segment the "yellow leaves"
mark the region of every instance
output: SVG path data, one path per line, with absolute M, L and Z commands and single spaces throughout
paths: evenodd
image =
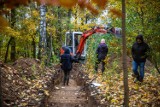
M 99 9 L 104 10 L 106 6 L 106 5 L 108 2 L 108 0 L 94 0 L 90 1 L 86 0 L 33 0 L 35 1 L 39 4 L 50 5 L 57 6 L 61 6 L 66 8 L 70 8 L 68 9 L 75 7 L 73 6 L 79 5 L 81 9 L 87 8 L 87 9 L 91 11 L 92 14 L 97 15 L 98 15 L 99 11 Z M 7 1 L 3 4 L 2 5 L 10 9 L 12 9 L 20 5 L 29 5 L 27 4 L 31 1 L 27 0 L 9 0 Z M 96 7 L 95 5 L 96 3 Z
M 41 84 L 38 82 L 33 86 L 39 89 L 42 88 L 42 84 Z
M 49 12 L 48 11 L 46 15 L 46 19 L 47 21 L 51 21 L 56 20 L 55 16 Z M 50 23 L 51 22 L 49 22 L 49 23 Z
M 133 89 L 138 90 L 139 89 L 139 85 L 137 84 L 136 83 L 133 87 Z
M 49 96 L 49 91 L 48 90 L 44 90 L 45 95 L 48 96 Z
M 79 0 L 78 3 L 78 4 L 80 8 L 80 9 L 84 10 L 86 7 L 88 11 L 89 10 L 93 15 L 98 15 L 99 14 L 99 10 L 96 8 L 94 4 L 88 1 L 84 0 Z
M 0 32 L 4 32 L 3 31 L 8 25 L 8 23 L 6 19 L 1 16 L 0 17 Z
M 117 99 L 113 99 L 112 98 L 111 103 L 116 104 L 119 102 Z
M 10 36 L 15 36 L 13 37 L 19 38 L 20 34 L 19 32 L 15 30 L 10 27 L 6 27 L 3 31 L 2 33 Z
M 108 2 L 108 0 L 92 0 L 91 2 L 84 0 L 79 0 L 78 3 L 78 4 L 82 10 L 83 9 L 86 7 L 89 11 L 91 11 L 92 14 L 97 15 L 99 14 L 99 9 L 96 9 L 99 7 L 101 9 L 105 9 L 106 5 Z M 97 8 L 94 4 L 94 3 L 97 4 Z
M 36 0 L 38 3 L 39 4 L 51 5 L 56 6 L 54 5 L 59 6 L 59 5 L 66 8 L 71 8 L 77 4 L 78 2 L 78 0 Z
M 5 2 L 5 6 L 8 8 L 12 9 L 16 7 L 16 6 L 23 5 L 27 5 L 29 1 L 27 0 L 9 0 Z
M 43 4 L 48 5 L 58 5 L 58 0 L 35 0 L 40 6 L 40 4 L 45 5 Z
M 47 32 L 52 35 L 55 36 L 56 30 L 56 28 L 52 27 L 47 27 Z
M 122 18 L 122 11 L 114 8 L 110 9 L 110 10 L 112 17 L 116 17 L 115 16 L 120 18 L 121 16 Z
M 149 102 L 149 99 L 145 98 L 142 98 L 141 101 L 145 102 Z
M 20 104 L 22 105 L 20 106 L 24 107 L 28 105 L 28 103 L 25 102 Z
M 78 5 L 81 6 L 79 7 L 83 9 L 84 8 L 86 4 L 86 0 L 78 0 Z
M 59 4 L 64 7 L 71 8 L 76 5 L 76 2 L 77 4 L 78 0 L 59 0 Z
M 23 25 L 25 28 L 24 34 L 25 32 L 29 32 L 28 33 L 26 33 L 32 35 L 36 30 L 36 25 L 35 21 L 31 19 L 28 19 L 23 21 Z
M 87 3 L 86 5 L 87 9 L 91 11 L 93 13 L 91 14 L 98 15 L 99 11 L 96 9 L 95 9 L 93 5 L 90 4 L 92 3 Z
M 35 17 L 39 17 L 39 12 L 35 10 L 32 11 L 32 16 Z
M 108 0 L 93 0 L 91 1 L 95 3 L 99 6 L 97 7 L 100 7 L 100 9 L 105 9 L 105 7 L 108 2 Z

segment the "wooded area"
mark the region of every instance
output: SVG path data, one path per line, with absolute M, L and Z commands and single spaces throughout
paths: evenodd
M 99 34 L 95 34 L 87 39 L 87 55 L 84 63 L 77 66 L 83 66 L 80 71 L 81 67 L 77 67 L 76 72 L 81 71 L 87 74 L 90 79 L 94 79 L 94 69 L 96 58 L 95 51 L 102 38 L 105 38 L 109 51 L 105 60 L 106 66 L 105 64 L 106 69 L 103 75 L 100 73 L 96 81 L 103 85 L 98 89 L 102 90 L 100 96 L 102 97 L 101 101 L 107 103 L 107 106 L 119 106 L 123 105 L 126 107 L 156 107 L 160 106 L 160 80 L 159 76 L 160 72 L 160 13 L 160 0 L 83 0 L 10 0 L 0 0 L 0 66 L 1 86 L 0 90 L 1 96 L 1 105 L 8 104 L 9 107 L 27 106 L 27 102 L 23 102 L 21 101 L 28 92 L 21 93 L 21 98 L 17 96 L 13 98 L 18 91 L 21 91 L 26 88 L 27 90 L 31 89 L 27 87 L 37 88 L 34 91 L 39 88 L 42 88 L 43 92 L 46 96 L 49 96 L 49 88 L 45 89 L 45 85 L 42 83 L 49 83 L 46 81 L 51 81 L 52 75 L 60 69 L 60 50 L 63 45 L 64 47 L 65 36 L 66 32 L 72 32 L 77 31 L 84 32 L 95 27 L 105 27 L 109 29 L 114 27 L 115 28 L 122 28 L 122 35 L 118 38 L 115 33 Z M 132 59 L 131 48 L 136 39 L 137 34 L 142 34 L 145 42 L 149 45 L 150 49 L 145 67 L 145 77 L 143 83 L 134 83 L 132 75 Z M 24 83 L 29 84 L 26 86 L 21 85 Z M 13 90 L 9 88 L 14 85 Z M 8 97 L 3 98 L 6 94 Z M 23 81 L 21 84 L 20 81 Z

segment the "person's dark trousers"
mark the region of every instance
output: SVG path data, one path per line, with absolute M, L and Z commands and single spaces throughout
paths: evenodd
M 64 78 L 63 85 L 68 85 L 69 83 L 70 71 L 71 70 L 68 70 L 64 71 Z
M 137 63 L 136 61 L 133 61 L 132 64 L 134 75 L 136 76 L 137 80 L 139 80 L 141 83 L 143 81 L 144 75 L 144 70 L 145 62 L 141 62 Z M 138 73 L 138 69 L 139 67 L 139 71 Z
M 105 68 L 105 62 L 102 60 L 98 60 L 97 62 L 96 60 L 95 67 L 95 73 L 97 73 L 98 69 L 98 64 L 101 63 L 102 65 L 102 70 L 101 68 L 102 74 L 104 72 Z

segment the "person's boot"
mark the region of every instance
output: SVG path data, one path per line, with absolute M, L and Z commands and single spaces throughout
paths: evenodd
M 68 87 L 69 83 L 69 77 L 67 80 L 67 83 L 66 83 Z
M 140 75 L 137 75 L 133 73 L 132 76 L 132 77 L 136 78 Z
M 143 78 L 141 77 L 139 77 L 139 81 L 142 82 L 143 82 Z
M 63 82 L 63 86 L 65 86 L 65 82 Z
M 64 78 L 63 85 L 64 87 L 66 83 L 66 78 Z
M 138 80 L 139 82 L 139 75 L 132 74 L 133 77 L 135 77 L 134 82 L 135 84 Z
M 135 83 L 139 81 L 136 77 L 134 80 L 134 84 Z

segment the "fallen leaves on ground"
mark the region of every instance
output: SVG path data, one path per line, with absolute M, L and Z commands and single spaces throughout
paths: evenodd
M 6 106 L 12 107 L 14 106 L 18 106 L 22 107 L 27 106 L 31 106 L 38 107 L 41 103 L 42 99 L 43 101 L 44 96 L 49 96 L 49 83 L 51 86 L 51 83 L 52 77 L 55 71 L 54 68 L 52 68 L 42 67 L 39 60 L 29 58 L 25 59 L 22 58 L 13 63 L 13 65 L 9 65 L 3 64 L 1 69 L 2 73 L 2 92 L 4 104 Z
M 134 78 L 130 75 L 132 74 L 131 67 L 131 62 L 129 58 L 128 63 L 130 66 L 128 67 L 129 73 L 128 78 L 129 94 L 129 98 L 130 102 L 129 103 L 130 107 L 159 107 L 160 105 L 160 75 L 157 73 L 153 73 L 150 71 L 154 70 L 154 67 L 147 64 L 146 68 L 145 77 L 143 82 L 138 82 L 134 83 Z M 101 102 L 106 103 L 110 106 L 123 106 L 124 96 L 123 77 L 123 73 L 121 68 L 121 64 L 119 64 L 116 66 L 115 65 L 114 62 L 113 62 L 108 65 L 107 66 L 105 73 L 102 75 L 101 71 L 99 70 L 97 74 L 93 73 L 93 69 L 89 71 L 89 78 L 91 79 L 96 75 L 98 75 L 98 77 L 96 80 L 96 82 L 101 84 L 103 85 L 99 87 L 100 91 L 101 91 L 99 95 L 95 96 L 102 100 L 101 101 Z M 115 67 L 116 67 L 116 70 L 115 72 L 114 66 Z M 119 71 L 117 71 L 118 68 Z M 88 72 L 87 70 L 86 72 Z M 111 65 L 112 64 L 114 65 Z

